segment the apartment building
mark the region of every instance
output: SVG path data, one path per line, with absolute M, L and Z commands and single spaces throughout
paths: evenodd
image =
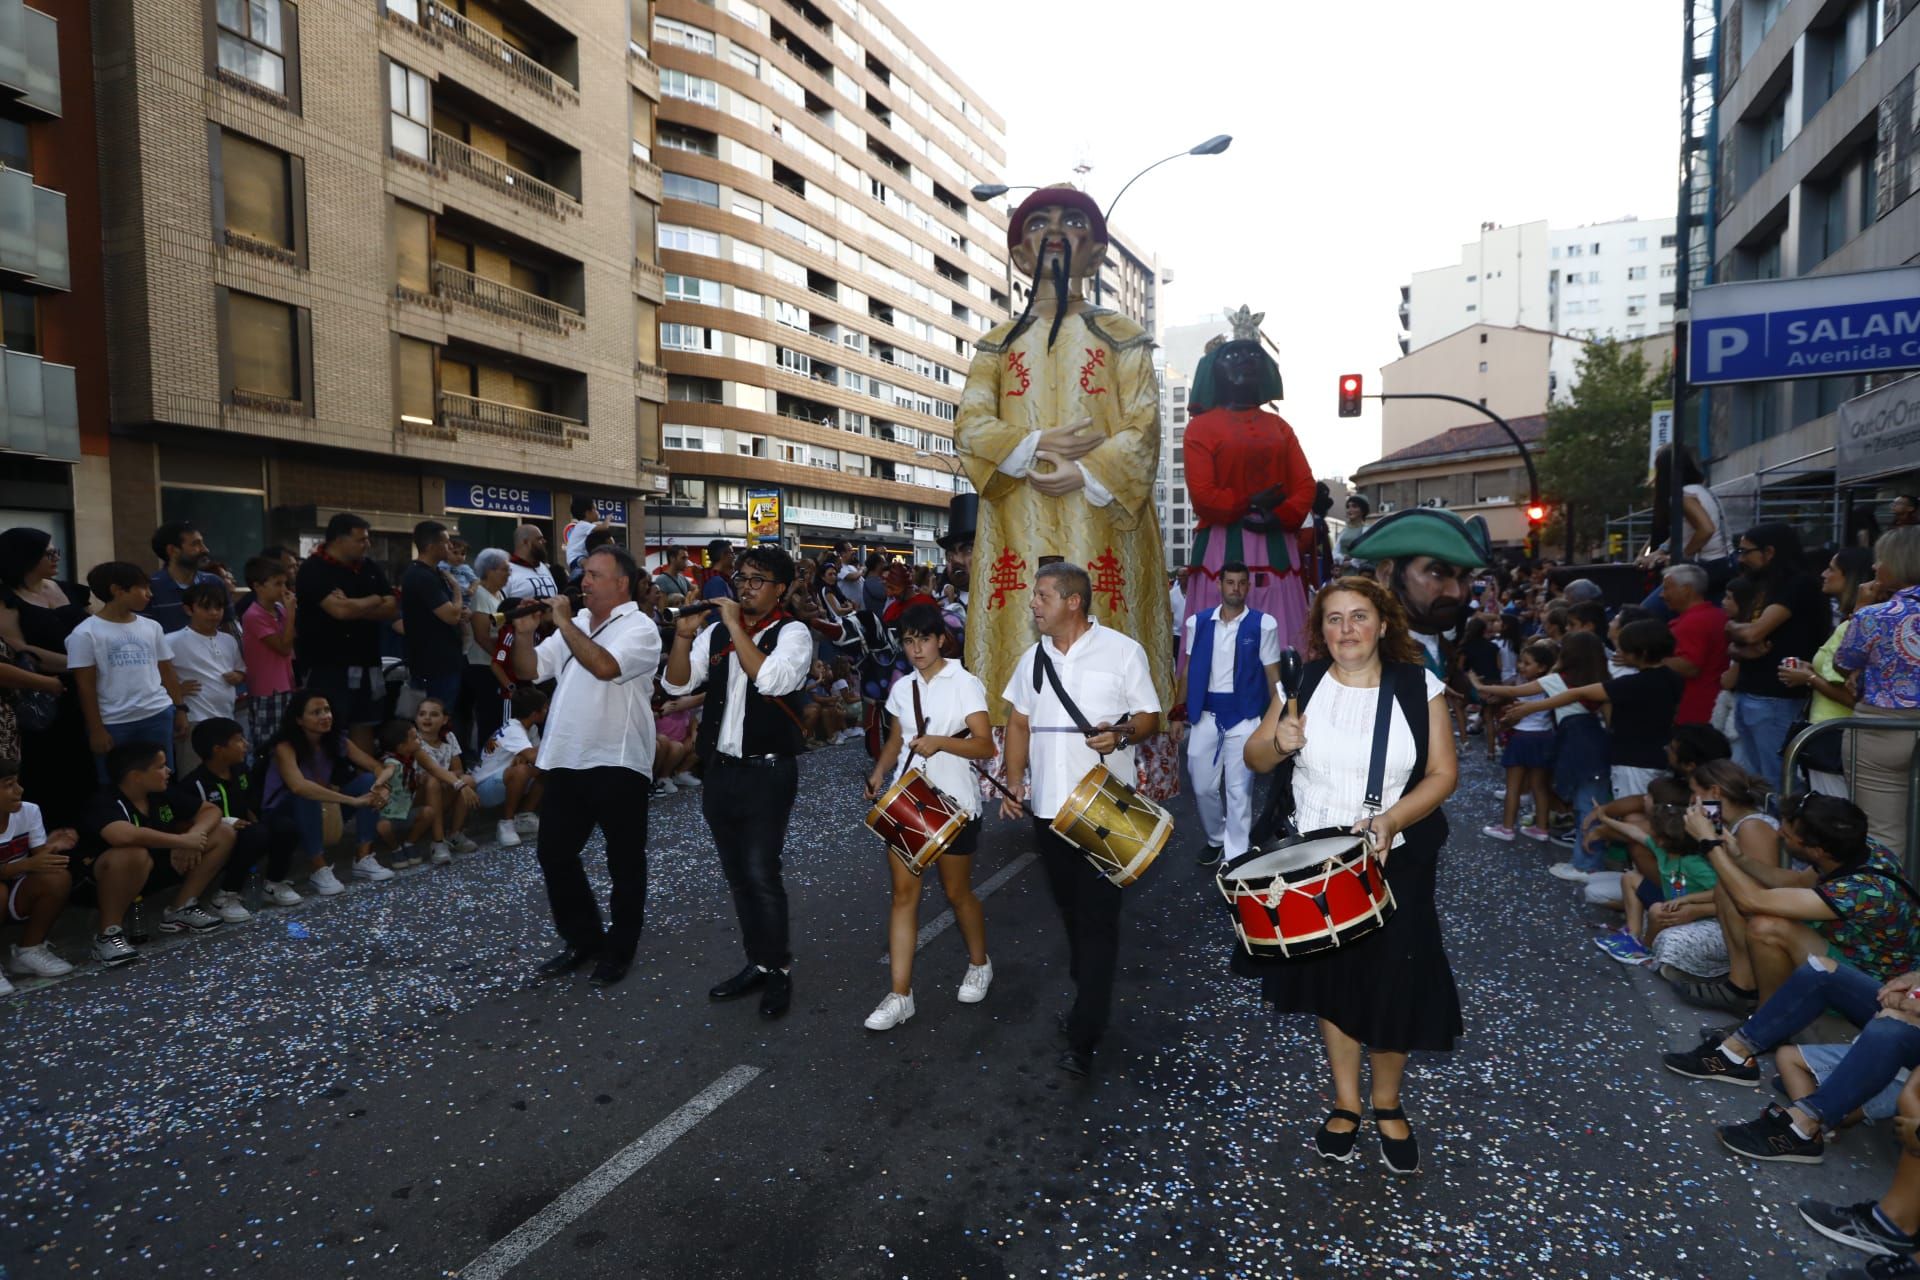
M 1155 352 L 1155 366 L 1160 385 L 1161 455 L 1153 491 L 1169 569 L 1188 563 L 1196 519 L 1186 485 L 1184 439 L 1188 418 L 1189 378 L 1183 371 L 1167 362 L 1163 353 Z
M 98 173 L 93 164 L 93 88 L 91 38 L 86 5 L 78 0 L 0 0 L 0 527 L 35 526 L 50 532 L 66 566 L 106 558 L 110 548 L 105 397 L 105 328 L 100 302 Z
M 639 502 L 667 482 L 656 464 L 665 373 L 650 359 L 662 286 L 652 238 L 661 177 L 644 158 L 658 85 L 644 0 L 578 6 L 545 0 L 102 0 L 94 5 L 104 203 L 107 307 L 115 339 L 110 372 L 114 538 L 123 558 L 146 561 L 148 532 L 162 519 L 196 519 L 218 553 L 240 558 L 268 541 L 310 545 L 334 510 L 355 510 L 374 522 L 378 555 L 398 560 L 415 520 L 445 516 L 482 545 L 506 545 L 520 520 L 544 526 L 555 543 L 573 496 L 592 496 L 618 525 L 639 519 Z
M 745 537 L 748 493 L 778 492 L 787 545 L 811 553 L 844 539 L 911 560 L 934 561 L 950 498 L 963 486 L 951 430 L 976 338 L 1009 315 L 1004 211 L 971 200 L 972 186 L 999 180 L 1005 125 L 923 43 L 878 5 L 804 0 L 658 0 L 651 30 L 662 89 L 656 131 L 664 197 L 657 234 L 666 285 L 657 346 L 669 379 L 662 452 L 672 478 L 645 531 L 653 547 Z

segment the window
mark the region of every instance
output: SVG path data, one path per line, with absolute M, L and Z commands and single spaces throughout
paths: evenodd
M 393 244 L 393 269 L 395 286 L 425 295 L 431 292 L 430 268 L 429 263 L 433 253 L 430 216 L 426 211 L 410 205 L 396 202 L 390 206 L 390 227 Z
M 769 456 L 769 438 L 763 435 L 748 433 L 736 433 L 737 453 L 741 456 L 765 459 Z
M 703 327 L 672 323 L 662 323 L 660 327 L 660 345 L 662 349 L 696 352 L 717 352 L 719 347 L 718 337 L 714 330 Z
M 287 95 L 286 32 L 288 11 L 279 0 L 217 0 L 217 64 L 221 70 L 282 97 Z
M 729 59 L 732 65 L 755 79 L 759 79 L 760 61 L 757 55 L 739 45 L 735 44 L 730 46 Z
M 1642 252 L 1646 250 L 1648 245 L 1648 240 L 1644 237 L 1631 238 L 1628 242 L 1628 248 L 1630 252 Z
M 1643 265 L 1639 266 L 1630 266 L 1627 270 L 1627 279 L 1630 281 L 1645 280 L 1647 275 L 1647 268 Z
M 1601 243 L 1596 242 L 1591 245 L 1591 252 L 1593 256 L 1599 256 L 1602 251 L 1602 247 Z
M 1583 256 L 1584 252 L 1584 246 L 1580 244 L 1572 244 L 1566 247 L 1567 257 L 1576 257 Z
M 760 247 L 743 241 L 736 240 L 733 246 L 733 261 L 737 264 L 746 266 L 756 270 L 764 270 L 764 252 Z
M 720 238 L 717 234 L 680 225 L 662 223 L 659 227 L 659 248 L 663 250 L 675 250 L 717 257 L 719 253 Z
M 658 42 L 683 47 L 708 56 L 716 54 L 716 41 L 714 32 L 669 18 L 655 17 L 654 34 Z
M 1562 256 L 1562 249 L 1558 245 L 1551 248 L 1551 258 L 1558 259 Z
M 720 304 L 720 288 L 719 283 L 698 278 L 669 273 L 664 276 L 664 297 L 670 301 L 684 301 L 716 306 Z
M 22 292 L 0 290 L 0 346 L 24 354 L 41 354 L 38 338 L 37 306 L 34 294 Z
M 721 452 L 723 447 L 723 430 L 716 427 L 701 427 L 670 423 L 663 425 L 663 449 L 703 452 Z
M 386 9 L 389 15 L 400 16 L 416 24 L 420 22 L 419 6 L 420 0 L 386 0 Z
M 808 465 L 810 461 L 809 450 L 806 444 L 775 439 L 773 442 L 776 460 L 799 465 Z
M 740 313 L 765 318 L 765 300 L 763 295 L 735 286 L 732 290 L 732 309 Z
M 1465 282 L 1470 284 L 1478 281 L 1478 275 L 1468 275 Z
M 790 327 L 805 330 L 810 328 L 811 316 L 807 310 L 785 301 L 775 298 L 773 309 L 773 317 L 776 323 Z
M 1468 312 L 1473 312 L 1477 311 L 1477 304 L 1467 304 L 1465 310 Z
M 305 382 L 300 349 L 303 318 L 293 306 L 240 292 L 226 292 L 225 332 L 230 373 L 229 390 L 236 397 L 258 397 L 295 404 L 305 399 Z
M 1666 234 L 1661 237 L 1659 246 L 1663 249 L 1671 249 L 1677 246 L 1677 234 Z
M 434 349 L 432 344 L 410 338 L 395 336 L 395 384 L 398 413 L 402 431 L 409 427 L 432 427 L 437 419 L 434 379 Z
M 1659 295 L 1659 305 L 1663 307 L 1671 307 L 1675 305 L 1676 297 L 1675 292 L 1664 292 Z
M 1659 274 L 1659 278 L 1664 279 L 1673 279 L 1676 275 L 1676 265 L 1673 263 L 1666 263 L 1661 265 Z
M 429 158 L 430 99 L 428 82 L 423 75 L 398 63 L 389 63 L 389 101 L 391 125 L 391 144 L 394 150 L 424 161 Z
M 663 507 L 686 508 L 704 511 L 706 482 L 702 480 L 673 477 L 666 494 L 658 500 Z M 675 428 L 667 427 L 662 430 L 670 431 Z M 676 445 L 667 445 L 664 447 L 679 447 Z
M 715 208 L 719 207 L 719 189 L 716 183 L 666 171 L 663 175 L 663 194 L 666 199 L 682 200 Z
M 698 104 L 717 108 L 719 104 L 719 87 L 717 82 L 669 68 L 661 68 L 661 90 L 663 95 L 677 98 Z
M 216 162 L 222 217 L 222 231 L 246 240 L 291 251 L 296 250 L 295 167 L 289 154 L 230 131 L 219 130 Z
M 1484 373 L 1488 372 L 1488 362 L 1483 360 L 1479 362 L 1479 372 Z
M 780 346 L 777 350 L 777 360 L 779 367 L 802 377 L 810 377 L 812 370 L 810 357 L 805 354 Z
M 762 221 L 763 207 L 760 199 L 735 192 L 732 198 L 732 212 L 737 216 L 757 224 Z
M 737 484 L 717 483 L 713 486 L 716 505 L 720 513 L 743 513 L 745 508 L 744 487 Z
M 671 122 L 661 122 L 653 127 L 660 148 L 684 151 L 711 157 L 718 157 L 718 139 L 716 134 L 706 130 L 675 124 Z

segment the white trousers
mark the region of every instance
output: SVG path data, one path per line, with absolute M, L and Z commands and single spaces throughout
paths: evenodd
M 1244 761 L 1243 748 L 1261 721 L 1253 717 L 1223 733 L 1212 713 L 1206 711 L 1190 726 L 1187 738 L 1187 755 L 1195 805 L 1210 845 L 1221 846 L 1228 861 L 1246 852 L 1250 841 L 1253 774 Z

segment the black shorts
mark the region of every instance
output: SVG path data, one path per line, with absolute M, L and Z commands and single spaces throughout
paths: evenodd
M 967 822 L 943 855 L 951 857 L 971 857 L 977 850 L 980 829 L 983 818 L 973 818 Z
M 309 671 L 306 687 L 327 697 L 337 726 L 346 727 L 384 723 L 387 701 L 379 667 L 359 668 L 316 666 Z M 357 681 L 350 675 L 356 671 L 359 677 Z

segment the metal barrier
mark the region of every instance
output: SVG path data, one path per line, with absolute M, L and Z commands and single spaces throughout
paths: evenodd
M 1822 733 L 1855 731 L 1904 733 L 1915 739 L 1916 750 L 1908 768 L 1904 868 L 1909 880 L 1920 878 L 1920 718 L 1898 719 L 1845 716 L 1811 724 L 1789 742 L 1783 755 L 1783 774 L 1780 791 L 1782 800 L 1795 792 L 1796 766 L 1803 748 Z M 1856 756 L 1844 761 L 1844 774 L 1849 780 L 1849 800 L 1852 796 L 1852 775 Z M 1788 864 L 1789 855 L 1783 841 L 1780 855 L 1783 866 Z M 1843 740 L 1843 751 L 1848 744 L 1857 752 L 1857 739 Z

